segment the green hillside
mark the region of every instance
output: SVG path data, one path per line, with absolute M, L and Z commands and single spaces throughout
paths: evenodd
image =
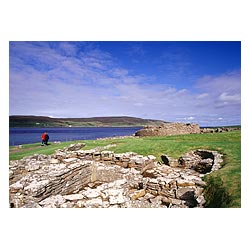
M 122 127 L 131 126 L 131 127 L 151 125 L 158 125 L 165 122 L 160 120 L 146 119 L 131 117 L 122 116 L 112 117 L 104 117 L 82 118 L 54 118 L 43 116 L 9 116 L 9 126 L 12 127 Z

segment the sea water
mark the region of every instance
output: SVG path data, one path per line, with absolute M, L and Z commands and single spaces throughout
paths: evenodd
M 93 140 L 99 138 L 111 137 L 118 136 L 124 136 L 133 135 L 137 131 L 143 127 L 77 127 L 55 128 L 42 128 L 26 127 L 24 128 L 9 128 L 9 144 L 10 146 L 26 144 L 33 143 L 41 142 L 41 134 L 46 131 L 48 132 L 50 138 L 49 142 L 59 141 L 64 142 L 62 141 L 83 140 Z

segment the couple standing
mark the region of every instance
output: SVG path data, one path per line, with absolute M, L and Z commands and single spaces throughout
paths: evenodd
M 44 132 L 41 137 L 42 138 L 42 142 L 41 146 L 48 145 L 49 136 L 47 132 Z

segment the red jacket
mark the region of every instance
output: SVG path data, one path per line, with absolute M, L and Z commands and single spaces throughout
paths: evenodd
M 44 140 L 46 139 L 46 134 L 44 132 L 41 137 L 43 141 Z

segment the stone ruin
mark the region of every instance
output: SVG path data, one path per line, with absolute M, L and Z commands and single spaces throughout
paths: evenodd
M 189 134 L 199 134 L 200 132 L 200 128 L 198 124 L 184 123 L 164 123 L 159 126 L 146 126 L 142 129 L 136 132 L 135 135 L 136 136 L 166 136 L 170 135 Z
M 163 123 L 159 126 L 155 126 L 151 125 L 150 126 L 146 126 L 140 130 L 135 133 L 135 136 L 141 137 L 146 136 L 167 136 L 171 135 L 188 134 L 196 134 L 213 133 L 217 133 L 228 132 L 237 130 L 241 130 L 241 127 L 226 127 L 206 128 L 200 128 L 198 124 L 186 123 L 174 123 L 171 122 L 167 123 Z
M 183 208 L 204 207 L 206 201 L 203 195 L 203 191 L 206 184 L 202 179 L 206 174 L 219 169 L 222 161 L 222 155 L 215 151 L 203 150 L 197 150 L 189 152 L 178 159 L 171 158 L 166 155 L 161 156 L 162 161 L 158 163 L 153 155 L 144 156 L 131 152 L 119 154 L 106 150 L 116 145 L 109 145 L 105 147 L 88 150 L 82 150 L 83 143 L 72 145 L 68 147 L 57 151 L 52 155 L 40 155 L 36 154 L 16 161 L 10 161 L 9 174 L 9 206 L 12 208 L 109 208 L 113 207 L 126 208 Z

